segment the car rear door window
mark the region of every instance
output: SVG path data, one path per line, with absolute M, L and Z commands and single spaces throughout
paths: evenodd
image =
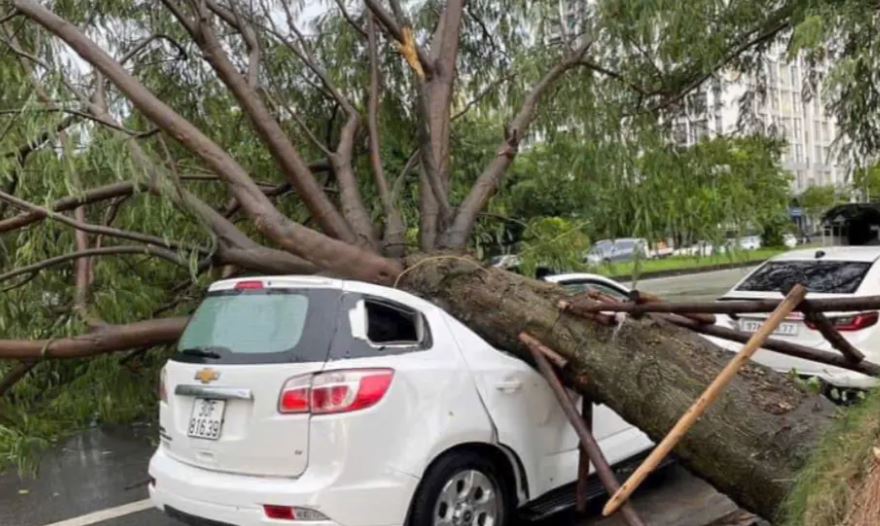
M 342 312 L 348 314 L 339 316 L 340 324 L 331 347 L 329 359 L 334 360 L 384 356 L 408 353 L 426 350 L 432 348 L 432 340 L 430 326 L 423 313 L 407 306 L 384 298 L 353 293 L 347 293 L 342 300 Z
M 415 311 L 399 306 L 383 302 L 371 300 L 365 300 L 365 306 L 367 317 L 367 335 L 370 341 L 377 344 L 383 344 L 418 345 L 420 342 L 418 326 L 419 322 L 419 315 Z
M 797 283 L 805 285 L 808 291 L 818 293 L 849 294 L 856 292 L 871 266 L 870 262 L 848 261 L 772 261 L 765 264 L 753 273 L 737 287 L 737 291 L 776 292 L 786 292 Z

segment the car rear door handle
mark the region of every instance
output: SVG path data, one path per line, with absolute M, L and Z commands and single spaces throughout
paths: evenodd
M 235 399 L 244 400 L 253 400 L 253 395 L 251 389 L 223 387 L 216 387 L 192 385 L 177 385 L 175 389 L 175 395 L 190 396 L 209 399 L 214 399 L 231 400 Z
M 522 385 L 522 381 L 518 379 L 514 378 L 510 378 L 499 381 L 495 385 L 496 389 L 504 393 L 513 393 L 521 389 Z

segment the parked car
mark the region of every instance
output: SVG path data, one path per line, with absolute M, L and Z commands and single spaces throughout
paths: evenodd
M 804 283 L 809 291 L 808 298 L 826 298 L 880 295 L 880 247 L 824 247 L 820 249 L 803 249 L 788 252 L 774 257 L 755 269 L 723 296 L 720 300 L 765 299 L 779 299 L 795 283 Z M 818 377 L 834 386 L 849 388 L 867 388 L 876 385 L 876 380 L 862 374 L 823 364 L 791 357 L 768 350 L 760 350 L 754 360 L 784 372 L 795 370 L 798 374 Z M 880 328 L 877 310 L 855 313 L 826 313 L 839 332 L 871 361 L 880 361 Z M 772 337 L 837 353 L 813 325 L 804 321 L 802 313 L 792 313 L 779 327 Z M 719 324 L 748 332 L 755 332 L 766 318 L 767 314 L 751 314 L 734 317 L 722 315 L 717 318 Z M 724 340 L 712 339 L 715 343 L 732 350 L 738 350 L 741 346 Z
M 712 255 L 720 252 L 712 243 L 705 241 L 699 241 L 691 245 L 678 248 L 673 251 L 672 255 L 677 256 L 698 256 L 703 257 Z
M 570 273 L 568 274 L 560 274 L 543 277 L 545 281 L 559 284 L 573 294 L 579 294 L 593 291 L 600 292 L 621 301 L 625 301 L 629 299 L 629 289 L 623 285 L 611 279 L 600 275 L 588 273 Z
M 747 235 L 733 240 L 733 244 L 730 246 L 734 246 L 741 250 L 751 251 L 760 249 L 762 245 L 761 235 Z
M 648 244 L 646 240 L 642 238 L 620 238 L 612 240 L 601 240 L 596 242 L 591 248 L 586 257 L 587 264 L 597 265 L 605 263 L 633 261 L 638 258 L 647 258 L 648 248 Z
M 647 257 L 651 259 L 659 259 L 667 257 L 673 255 L 674 251 L 674 248 L 664 241 L 658 241 L 653 245 L 653 249 L 649 247 L 646 253 Z
M 317 526 L 448 525 L 456 524 L 510 526 L 516 509 L 530 505 L 577 479 L 578 440 L 545 379 L 527 363 L 492 346 L 441 308 L 403 291 L 364 283 L 316 277 L 287 276 L 228 280 L 213 284 L 179 340 L 178 349 L 161 372 L 159 423 L 160 443 L 149 465 L 151 499 L 165 513 L 191 524 L 277 525 L 306 523 Z M 651 447 L 648 437 L 603 405 L 594 407 L 593 432 L 610 463 L 618 463 Z

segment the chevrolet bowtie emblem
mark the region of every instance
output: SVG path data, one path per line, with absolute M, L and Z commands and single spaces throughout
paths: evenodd
M 205 368 L 196 372 L 195 376 L 195 380 L 199 380 L 203 384 L 208 384 L 219 379 L 220 373 L 217 371 L 210 368 Z

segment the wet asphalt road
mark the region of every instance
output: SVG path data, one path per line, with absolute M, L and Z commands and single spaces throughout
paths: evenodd
M 148 428 L 105 428 L 85 431 L 50 453 L 43 459 L 37 479 L 21 478 L 12 472 L 0 476 L 0 526 L 46 526 L 129 503 L 137 503 L 147 499 L 145 467 L 154 446 L 151 442 L 152 431 Z M 664 471 L 637 494 L 634 503 L 649 526 L 705 526 L 720 518 L 736 512 L 737 506 L 677 465 Z M 96 524 L 102 526 L 182 526 L 153 508 L 102 521 L 67 524 L 63 526 L 81 526 Z M 591 516 L 579 519 L 572 514 L 562 514 L 540 524 L 532 523 L 528 526 L 621 526 L 618 518 L 599 520 L 600 503 L 596 502 Z
M 635 284 L 637 289 L 655 294 L 669 301 L 700 300 L 714 300 L 726 293 L 731 288 L 756 267 L 742 267 L 738 268 L 666 277 L 639 281 Z M 626 281 L 625 285 L 632 287 L 634 283 Z
M 73 438 L 44 457 L 37 478 L 21 478 L 13 472 L 0 475 L 0 526 L 45 526 L 146 499 L 146 466 L 154 446 L 149 438 L 155 435 L 151 429 L 126 427 L 121 429 L 106 428 L 90 430 Z M 722 517 L 736 512 L 736 507 L 727 499 L 679 467 L 673 467 L 662 479 L 637 496 L 635 503 L 649 526 L 705 526 Z M 751 269 L 733 269 L 641 281 L 637 287 L 669 299 L 713 299 L 723 294 Z M 62 526 L 76 526 L 96 524 L 103 526 L 180 526 L 179 522 L 166 517 L 156 510 L 150 509 L 99 522 L 69 523 Z M 618 526 L 618 519 L 601 520 L 595 515 L 579 520 L 570 515 L 559 516 L 541 526 L 577 525 L 582 526 Z

